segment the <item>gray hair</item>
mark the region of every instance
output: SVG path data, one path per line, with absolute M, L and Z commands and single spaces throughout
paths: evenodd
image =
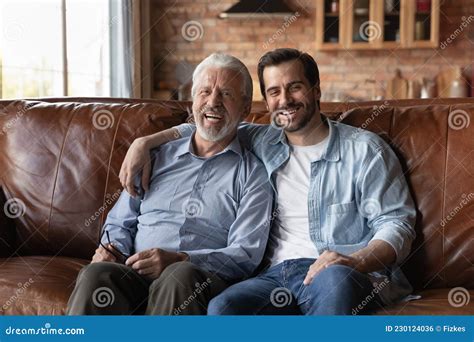
M 249 72 L 248 68 L 237 58 L 233 56 L 227 54 L 221 53 L 214 53 L 204 59 L 196 68 L 193 73 L 192 80 L 192 87 L 191 92 L 193 99 L 196 94 L 197 87 L 199 82 L 198 81 L 201 77 L 203 72 L 208 68 L 221 68 L 234 70 L 240 74 L 243 80 L 242 92 L 245 99 L 245 104 L 251 104 L 252 100 L 253 92 L 253 86 L 252 79 Z

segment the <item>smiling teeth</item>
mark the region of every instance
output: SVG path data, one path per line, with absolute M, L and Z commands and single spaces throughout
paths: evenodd
M 281 111 L 277 111 L 273 114 L 278 115 L 282 115 L 286 116 L 290 113 L 288 111 L 284 110 L 279 110 Z
M 213 113 L 214 114 L 203 114 L 207 117 L 222 118 L 222 116 L 218 115 L 217 115 Z
M 204 115 L 206 120 L 207 120 L 211 122 L 216 122 L 222 120 L 222 117 L 220 117 L 216 116 Z
M 291 110 L 283 110 L 279 113 L 277 114 L 286 115 L 284 116 L 288 115 L 291 115 L 295 113 L 296 113 L 297 109 L 293 109 Z

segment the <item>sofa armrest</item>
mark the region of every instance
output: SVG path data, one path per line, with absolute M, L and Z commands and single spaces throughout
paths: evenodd
M 0 187 L 0 257 L 7 257 L 11 256 L 14 251 L 15 245 L 16 236 L 16 232 L 14 220 L 6 215 L 6 210 L 5 205 L 7 201 L 3 188 Z

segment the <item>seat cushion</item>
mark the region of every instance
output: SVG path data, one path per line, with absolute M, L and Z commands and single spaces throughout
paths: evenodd
M 416 293 L 422 296 L 421 299 L 405 302 L 379 310 L 376 314 L 379 315 L 474 315 L 474 290 L 468 290 L 464 289 L 460 290 L 455 290 L 449 295 L 451 289 L 432 289 Z M 452 300 L 448 300 L 450 296 Z
M 67 303 L 74 287 L 76 278 L 81 268 L 88 264 L 88 260 L 64 257 L 36 256 L 28 256 L 0 259 L 1 274 L 0 279 L 0 313 L 7 315 L 61 315 L 65 314 Z M 376 315 L 474 315 L 474 290 L 467 290 L 468 296 L 459 290 L 452 298 L 451 302 L 455 304 L 465 303 L 467 304 L 457 307 L 450 304 L 449 295 L 450 289 L 433 289 L 420 292 L 422 299 L 402 303 L 379 310 Z
M 0 313 L 6 315 L 64 315 L 69 297 L 73 290 L 78 273 L 83 266 L 87 265 L 90 261 L 82 259 L 63 257 L 41 256 L 27 256 L 25 257 L 16 257 L 0 259 L 0 267 L 1 271 L 0 280 Z

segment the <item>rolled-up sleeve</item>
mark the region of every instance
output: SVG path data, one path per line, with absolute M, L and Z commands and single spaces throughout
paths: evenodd
M 361 192 L 360 206 L 363 214 L 367 219 L 367 223 L 374 233 L 372 240 L 382 240 L 390 244 L 397 254 L 396 264 L 400 264 L 408 255 L 411 249 L 412 242 L 415 238 L 415 233 L 414 226 L 416 218 L 416 210 L 404 175 L 401 168 L 398 158 L 388 145 L 377 151 L 375 155 L 366 163 L 362 169 L 361 176 L 359 181 Z
M 189 257 L 191 262 L 211 272 L 215 272 L 221 277 L 229 281 L 234 281 L 244 279 L 252 275 L 262 260 L 265 250 L 268 238 L 270 226 L 270 219 L 273 202 L 273 193 L 265 172 L 263 166 L 253 170 L 244 187 L 235 219 L 229 229 L 227 246 L 223 248 L 217 249 L 183 250 Z

